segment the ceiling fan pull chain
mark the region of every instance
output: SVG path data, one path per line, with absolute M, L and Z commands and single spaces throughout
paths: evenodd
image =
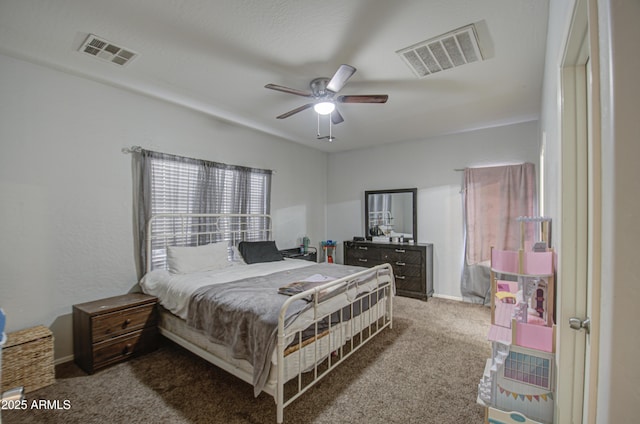
M 317 136 L 319 139 L 320 135 L 320 114 L 317 114 Z

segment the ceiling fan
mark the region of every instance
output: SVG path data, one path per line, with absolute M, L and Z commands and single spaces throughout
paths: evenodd
M 313 107 L 320 114 L 324 115 L 331 114 L 331 120 L 333 124 L 338 124 L 344 121 L 344 119 L 336 107 L 336 103 L 385 103 L 388 99 L 388 95 L 336 95 L 344 86 L 350 77 L 356 72 L 356 68 L 342 63 L 331 79 L 323 77 L 313 79 L 310 84 L 310 91 L 306 91 L 282 86 L 274 84 L 268 84 L 264 87 L 266 88 L 313 99 L 312 101 L 292 110 L 277 116 L 277 119 L 283 119 L 302 111 Z

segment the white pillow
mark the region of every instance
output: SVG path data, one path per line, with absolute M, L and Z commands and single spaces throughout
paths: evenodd
M 180 274 L 215 270 L 224 268 L 230 265 L 228 258 L 228 246 L 227 242 L 221 242 L 198 246 L 179 247 L 170 245 L 167 249 L 167 258 L 168 268 L 171 273 Z
M 246 263 L 244 259 L 239 251 L 237 246 L 232 246 L 231 249 L 231 255 L 230 259 L 229 259 L 232 265 L 246 265 Z

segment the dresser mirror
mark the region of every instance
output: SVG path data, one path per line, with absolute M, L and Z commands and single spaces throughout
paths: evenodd
M 365 234 L 368 239 L 394 241 L 417 241 L 417 188 L 399 189 L 365 191 Z

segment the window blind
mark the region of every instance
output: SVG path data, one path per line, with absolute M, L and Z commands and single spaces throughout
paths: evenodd
M 263 214 L 268 215 L 270 211 L 271 171 L 190 158 L 140 149 L 139 153 L 143 168 L 148 171 L 139 173 L 148 180 L 140 186 L 147 187 L 147 196 L 142 196 L 142 210 L 146 211 L 146 221 L 152 216 L 163 213 L 182 214 Z M 246 240 L 256 240 L 263 236 L 269 224 L 268 220 L 251 220 L 244 236 Z M 208 236 L 193 236 L 181 239 L 175 238 L 171 243 L 175 245 L 200 245 L 217 241 Z M 165 251 L 164 246 L 152 245 L 152 262 L 157 263 L 164 262 Z M 177 233 L 178 228 L 168 228 L 168 222 L 153 227 L 153 233 Z M 186 224 L 191 226 L 212 224 L 200 224 L 192 219 Z M 229 221 L 224 225 L 237 225 Z

